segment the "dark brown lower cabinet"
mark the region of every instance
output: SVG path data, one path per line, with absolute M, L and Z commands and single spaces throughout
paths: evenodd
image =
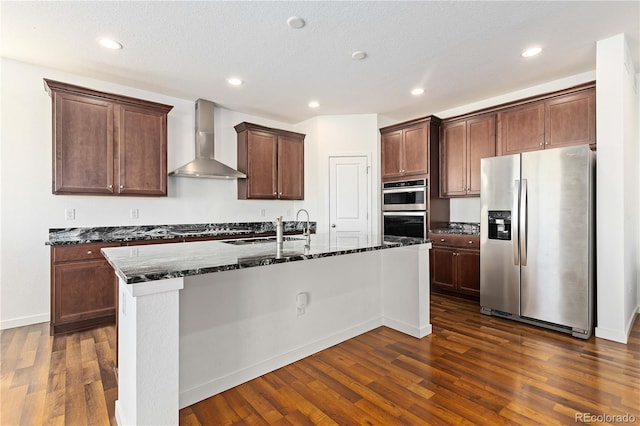
M 480 290 L 480 267 L 479 236 L 429 234 L 434 243 L 430 255 L 431 269 L 431 284 L 434 289 L 457 294 L 479 298 Z
M 127 246 L 174 243 L 236 238 L 252 238 L 254 234 L 230 236 L 208 236 L 155 240 L 141 240 L 122 242 L 61 245 L 51 246 L 51 300 L 50 335 L 81 330 L 107 324 L 117 324 L 118 290 L 118 279 L 113 269 L 100 252 L 101 248 Z M 262 236 L 270 236 L 273 234 L 262 234 Z
M 83 244 L 64 246 L 51 246 L 51 314 L 50 331 L 52 335 L 84 329 L 105 324 L 111 324 L 115 322 L 116 310 L 116 298 L 117 278 L 112 268 L 100 253 L 101 247 L 115 247 L 121 244 Z

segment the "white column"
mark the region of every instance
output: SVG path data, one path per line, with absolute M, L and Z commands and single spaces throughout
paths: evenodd
M 381 270 L 382 300 L 382 308 L 383 324 L 396 330 L 412 336 L 418 338 L 431 334 L 432 328 L 430 321 L 430 287 L 429 264 L 429 252 L 431 243 L 413 246 L 383 250 Z
M 635 239 L 638 225 L 637 210 L 637 167 L 635 154 L 638 142 L 635 134 L 638 118 L 635 108 L 635 90 L 633 65 L 629 56 L 624 33 L 597 42 L 596 75 L 597 158 L 596 162 L 597 176 L 597 319 L 596 336 L 626 344 L 637 306 L 637 243 Z
M 118 399 L 116 403 L 116 419 L 119 425 L 177 425 L 179 419 L 179 292 L 183 287 L 183 278 L 178 278 L 127 285 L 122 279 L 119 284 L 118 355 Z

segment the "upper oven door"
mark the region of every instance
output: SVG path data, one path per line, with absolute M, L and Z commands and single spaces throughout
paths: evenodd
M 397 188 L 387 189 L 383 189 L 383 210 L 388 211 L 427 210 L 426 197 L 426 189 L 425 185 L 420 187 Z

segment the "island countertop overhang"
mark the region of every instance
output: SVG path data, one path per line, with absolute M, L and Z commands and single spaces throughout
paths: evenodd
M 266 239 L 262 242 L 253 244 L 238 244 L 238 240 L 223 240 L 138 246 L 130 247 L 105 248 L 101 250 L 104 256 L 113 268 L 120 279 L 129 284 L 190 276 L 290 262 L 307 260 L 362 252 L 424 244 L 431 244 L 429 239 L 372 235 L 363 235 L 346 239 L 331 238 L 330 234 L 313 234 L 310 238 L 310 244 L 306 248 L 306 238 L 300 235 L 289 238 L 279 248 L 274 239 Z

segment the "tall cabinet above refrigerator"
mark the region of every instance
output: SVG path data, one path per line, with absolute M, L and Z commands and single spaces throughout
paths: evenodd
M 480 300 L 482 313 L 504 317 L 567 332 L 577 337 L 587 338 L 592 334 L 594 318 L 594 228 L 595 156 L 587 144 L 573 147 L 551 149 L 485 159 L 481 160 Z

